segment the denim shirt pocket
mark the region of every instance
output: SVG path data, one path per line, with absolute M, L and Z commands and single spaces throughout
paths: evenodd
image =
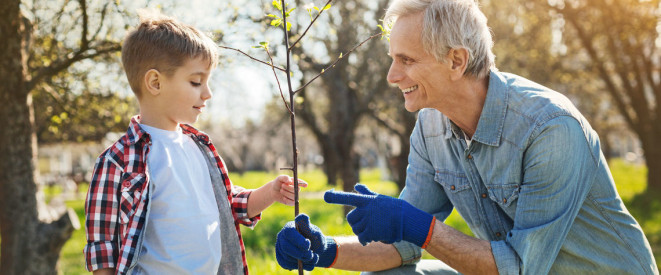
M 486 185 L 489 196 L 490 199 L 500 205 L 503 209 L 508 208 L 518 199 L 520 188 L 520 184 L 516 183 L 509 184 L 484 184 Z
M 120 188 L 119 208 L 120 224 L 126 226 L 124 225 L 128 224 L 130 219 L 134 214 L 138 204 L 141 197 L 143 187 L 146 180 L 146 175 L 139 173 L 127 173 L 122 176 Z
M 434 175 L 434 180 L 442 185 L 446 191 L 452 194 L 456 194 L 459 192 L 469 189 L 470 187 L 468 180 L 465 174 L 446 171 L 442 171 L 436 170 L 435 177 Z

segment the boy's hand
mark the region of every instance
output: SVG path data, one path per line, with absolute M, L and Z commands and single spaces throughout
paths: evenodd
M 269 183 L 271 186 L 270 190 L 271 196 L 273 200 L 289 206 L 293 206 L 295 204 L 294 199 L 294 178 L 286 175 L 280 175 L 270 182 Z M 306 187 L 309 185 L 304 181 L 299 178 L 299 192 L 301 187 Z

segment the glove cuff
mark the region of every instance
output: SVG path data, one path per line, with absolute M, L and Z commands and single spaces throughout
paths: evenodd
M 334 239 L 330 237 L 325 237 L 326 248 L 325 248 L 323 253 L 319 254 L 319 259 L 316 265 L 316 266 L 321 267 L 327 268 L 330 267 L 334 264 L 337 257 L 338 246 Z
M 404 208 L 405 218 L 403 239 L 425 249 L 429 241 L 433 227 L 435 219 L 432 215 L 414 207 L 407 203 L 406 202 Z

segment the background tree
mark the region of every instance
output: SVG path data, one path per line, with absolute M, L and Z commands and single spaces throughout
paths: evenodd
M 661 19 L 659 0 L 648 1 L 630 0 L 617 1 L 591 0 L 589 1 L 565 1 L 549 2 L 548 7 L 560 16 L 567 26 L 564 30 L 563 37 L 569 43 L 580 45 L 581 51 L 574 52 L 570 58 L 585 56 L 588 62 L 581 64 L 584 70 L 595 72 L 594 76 L 601 81 L 600 88 L 610 96 L 611 103 L 618 111 L 630 129 L 637 135 L 640 140 L 648 170 L 647 194 L 658 194 L 661 190 L 661 146 L 658 142 L 661 138 L 661 42 L 658 23 Z
M 0 234 L 2 241 L 0 264 L 0 274 L 56 274 L 55 268 L 61 247 L 70 236 L 78 220 L 72 211 L 44 222 L 38 219 L 36 194 L 38 173 L 36 167 L 37 144 L 32 92 L 82 60 L 98 60 L 121 49 L 118 41 L 111 38 L 114 29 L 107 24 L 109 15 L 117 8 L 112 2 L 89 7 L 85 0 L 48 2 L 34 1 L 23 3 L 18 0 L 9 0 L 0 5 L 0 80 L 0 100 L 5 105 L 0 111 L 0 124 L 4 128 L 0 132 L 0 176 Z M 60 6 L 55 11 L 52 6 Z
M 355 51 L 347 58 L 325 73 L 322 79 L 302 91 L 299 95 L 300 101 L 298 115 L 316 138 L 324 158 L 324 169 L 330 185 L 336 185 L 338 177 L 342 180 L 344 190 L 352 190 L 355 183 L 359 182 L 359 156 L 354 148 L 355 132 L 361 121 L 369 111 L 368 105 L 378 96 L 390 89 L 385 79 L 388 67 L 386 42 L 373 38 Z M 304 73 L 300 83 L 305 83 L 329 66 L 335 59 L 335 55 L 349 50 L 371 35 L 380 32 L 376 25 L 383 16 L 387 1 L 338 1 L 329 12 L 328 19 L 318 25 L 324 35 L 317 35 L 315 43 L 299 44 L 294 50 L 295 57 L 299 59 L 299 69 Z
M 661 140 L 661 66 L 659 48 L 661 44 L 658 31 L 659 13 L 659 1 L 640 1 L 636 0 L 618 1 L 595 0 L 575 1 L 498 1 L 486 0 L 481 2 L 494 34 L 496 63 L 499 69 L 521 75 L 565 94 L 573 101 L 600 135 L 603 150 L 606 156 L 610 156 L 614 146 L 612 139 L 620 135 L 625 124 L 640 140 L 648 169 L 648 194 L 661 189 L 661 178 L 658 174 L 661 168 L 661 146 L 654 141 Z

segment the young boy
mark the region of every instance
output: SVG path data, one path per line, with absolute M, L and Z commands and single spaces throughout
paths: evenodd
M 198 30 L 165 16 L 154 14 L 142 16 L 140 25 L 126 36 L 122 51 L 122 60 L 131 88 L 139 101 L 140 115 L 132 118 L 127 133 L 100 155 L 96 163 L 86 202 L 86 218 L 87 244 L 84 250 L 87 268 L 95 274 L 249 274 L 239 224 L 253 228 L 260 219 L 260 212 L 276 201 L 293 206 L 293 179 L 287 176 L 280 176 L 256 190 L 247 190 L 231 184 L 223 161 L 208 136 L 187 124 L 194 123 L 212 94 L 207 82 L 218 58 L 214 42 Z M 308 186 L 304 181 L 299 186 Z

